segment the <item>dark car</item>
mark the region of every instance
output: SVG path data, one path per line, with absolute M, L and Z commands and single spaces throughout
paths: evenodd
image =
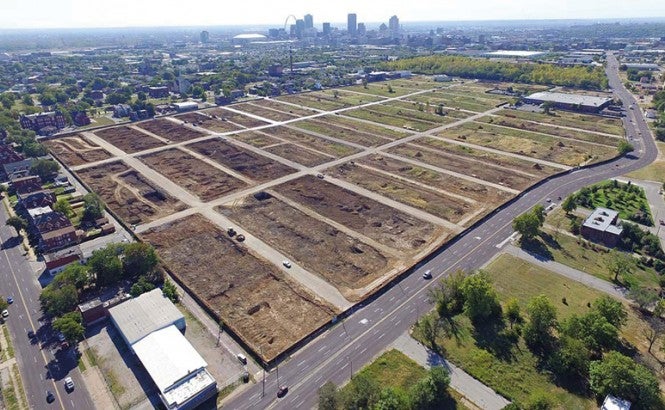
M 27 332 L 27 335 L 29 339 L 33 339 L 36 336 L 34 331 L 31 330 Z
M 431 270 L 428 270 L 424 272 L 422 276 L 425 279 L 431 279 L 432 277 L 432 275 Z
M 47 391 L 46 394 L 46 399 L 47 403 L 51 403 L 55 401 L 55 397 L 53 393 L 51 391 Z
M 8 296 L 7 301 L 8 304 L 12 304 L 14 301 L 13 297 L 9 297 Z
M 285 396 L 288 392 L 288 386 L 282 386 L 278 389 L 277 393 L 277 397 L 279 397 L 280 398 Z

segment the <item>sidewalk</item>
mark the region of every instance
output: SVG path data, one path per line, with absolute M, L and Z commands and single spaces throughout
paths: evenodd
M 509 243 L 505 248 L 504 252 L 551 271 L 592 288 L 607 294 L 627 303 L 629 303 L 629 299 L 626 297 L 627 289 L 570 267 L 551 260 L 546 260 L 531 254 Z
M 485 410 L 498 410 L 508 405 L 510 402 L 476 379 L 424 346 L 414 339 L 406 332 L 393 342 L 393 346 L 425 368 L 429 368 L 433 366 L 442 365 L 448 368 L 451 379 L 450 386 L 464 396 L 468 400 L 479 408 Z

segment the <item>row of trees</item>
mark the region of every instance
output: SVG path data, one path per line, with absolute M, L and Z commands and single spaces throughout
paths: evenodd
M 461 77 L 487 80 L 565 86 L 587 89 L 607 89 L 608 81 L 602 68 L 582 67 L 561 67 L 550 64 L 520 63 L 500 62 L 484 59 L 459 56 L 447 56 L 435 55 L 403 59 L 383 64 L 382 68 L 394 70 L 411 70 L 415 72 L 427 74 L 444 74 Z
M 450 398 L 448 391 L 450 379 L 447 369 L 441 366 L 433 366 L 422 379 L 415 381 L 411 388 L 407 392 L 391 387 L 382 387 L 372 378 L 363 371 L 353 377 L 348 387 L 341 391 L 331 382 L 327 382 L 319 390 L 319 410 L 360 409 L 369 409 L 384 410 L 395 409 L 432 410 L 446 408 Z
M 416 326 L 432 348 L 437 349 L 437 338 L 443 335 L 451 335 L 455 333 L 457 315 L 464 313 L 475 327 L 493 326 L 500 330 L 495 334 L 495 344 L 510 343 L 517 345 L 521 336 L 526 346 L 539 358 L 541 368 L 550 372 L 557 383 L 579 394 L 586 394 L 590 391 L 600 398 L 612 394 L 630 400 L 638 408 L 654 408 L 660 401 L 658 380 L 649 369 L 615 350 L 623 348 L 620 338 L 620 330 L 627 322 L 627 313 L 622 303 L 606 295 L 589 304 L 589 310 L 583 314 L 576 314 L 559 322 L 556 308 L 548 297 L 542 294 L 529 299 L 524 314 L 517 299 L 512 298 L 502 307 L 488 275 L 482 271 L 470 276 L 458 271 L 442 281 L 432 294 L 436 308 L 436 315 L 425 316 Z M 506 323 L 510 326 L 506 328 L 501 323 Z

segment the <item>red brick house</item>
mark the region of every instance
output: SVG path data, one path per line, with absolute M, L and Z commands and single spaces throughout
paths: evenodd
M 53 211 L 37 215 L 32 219 L 31 223 L 33 232 L 38 238 L 38 249 L 43 252 L 56 250 L 79 243 L 79 235 L 74 227 L 65 215 L 57 211 Z
M 30 176 L 19 178 L 12 180 L 11 185 L 15 190 L 17 194 L 27 194 L 32 192 L 36 192 L 42 190 L 42 182 L 39 176 L 33 175 L 35 176 Z

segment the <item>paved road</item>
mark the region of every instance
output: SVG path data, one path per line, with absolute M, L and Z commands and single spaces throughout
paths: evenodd
M 545 204 L 546 198 L 564 197 L 587 185 L 641 168 L 654 161 L 657 155 L 657 149 L 646 123 L 639 110 L 629 110 L 635 101 L 631 94 L 624 88 L 618 76 L 618 64 L 614 56 L 609 54 L 607 71 L 610 84 L 616 94 L 623 102 L 628 114 L 623 121 L 628 135 L 635 138 L 632 142 L 637 150 L 631 154 L 608 163 L 571 171 L 529 190 L 508 206 L 490 215 L 484 222 L 445 246 L 428 262 L 417 267 L 414 272 L 373 300 L 356 309 L 352 314 L 284 361 L 266 377 L 265 384 L 261 382 L 235 393 L 225 401 L 224 407 L 233 409 L 262 408 L 290 409 L 299 408 L 310 408 L 316 406 L 318 388 L 328 380 L 341 385 L 356 371 L 369 362 L 407 330 L 414 321 L 433 306 L 427 299 L 427 290 L 439 278 L 456 269 L 474 270 L 486 263 L 499 251 L 500 246 L 513 232 L 511 227 L 512 219 L 539 203 Z M 278 400 L 276 393 L 279 385 L 289 385 L 289 394 Z M 434 281 L 424 281 L 420 274 L 427 269 L 433 269 Z
M 64 352 L 53 349 L 56 341 L 48 323 L 43 320 L 38 298 L 41 290 L 34 269 L 23 254 L 23 249 L 12 228 L 4 225 L 8 216 L 4 205 L 0 204 L 0 240 L 2 247 L 0 254 L 0 296 L 4 297 L 11 296 L 15 299 L 8 309 L 11 314 L 7 320 L 9 331 L 28 401 L 31 409 L 90 409 L 94 406 L 84 385 L 72 350 Z M 63 385 L 63 379 L 67 376 L 72 376 L 76 386 L 74 391 L 67 393 Z M 47 389 L 56 394 L 56 402 L 47 405 L 45 398 Z M 32 343 L 26 338 L 29 330 L 34 330 L 40 340 Z

